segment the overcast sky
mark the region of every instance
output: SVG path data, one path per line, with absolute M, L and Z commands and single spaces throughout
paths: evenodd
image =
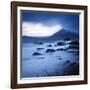
M 36 36 L 42 36 L 40 37 L 46 36 L 50 36 L 57 32 L 63 28 L 64 28 L 70 31 L 78 32 L 79 30 L 79 14 L 75 14 L 61 13 L 57 13 L 53 12 L 55 13 L 48 12 L 32 11 L 23 11 L 21 12 L 22 26 L 22 32 L 23 36 L 33 36 L 31 37 Z

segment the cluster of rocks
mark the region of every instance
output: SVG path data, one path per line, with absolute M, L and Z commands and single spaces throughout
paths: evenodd
M 74 49 L 79 51 L 79 41 L 77 40 L 72 40 L 72 41 L 68 38 L 62 41 L 59 41 L 55 44 L 51 44 L 51 43 L 47 45 L 47 48 L 43 47 L 38 47 L 36 52 L 35 52 L 31 55 L 35 56 L 39 56 L 39 59 L 43 59 L 45 57 L 41 56 L 44 55 L 40 52 L 38 51 L 43 50 L 45 50 L 45 53 L 54 53 L 58 51 L 67 51 L 71 49 L 73 50 Z M 75 62 L 76 61 L 73 62 L 69 60 L 66 60 L 63 64 L 65 67 L 63 73 L 63 75 L 79 75 L 79 63 Z M 41 42 L 34 42 L 34 44 L 42 45 L 45 43 Z M 59 71 L 58 70 L 60 69 L 56 70 L 56 71 L 54 74 L 55 75 L 58 75 L 56 76 L 60 75 Z M 58 58 L 57 56 L 58 60 L 63 60 L 62 57 L 59 56 Z M 54 73 L 48 73 L 48 76 L 54 75 L 53 74 Z M 63 47 L 59 47 L 62 46 L 67 46 L 67 48 Z M 68 44 L 67 42 L 68 40 Z M 56 48 L 53 48 L 54 47 Z
M 44 51 L 47 53 L 53 53 L 57 51 L 67 51 L 71 49 L 73 49 L 71 50 L 75 49 L 79 51 L 79 42 L 77 40 L 73 41 L 68 42 L 70 43 L 66 43 L 66 39 L 68 41 L 70 40 L 68 39 L 69 38 L 65 39 L 65 41 L 60 41 L 56 43 L 56 45 L 49 44 L 47 45 L 47 49 Z M 64 48 L 66 47 L 62 48 L 60 48 L 60 47 L 56 49 L 53 48 L 53 46 L 58 47 L 59 46 L 63 46 L 67 45 L 68 44 L 68 47 Z M 42 54 L 38 52 L 35 52 L 31 55 L 42 55 Z M 36 44 L 42 45 L 44 43 L 42 42 L 33 42 Z M 37 50 L 44 50 L 46 48 L 37 48 Z

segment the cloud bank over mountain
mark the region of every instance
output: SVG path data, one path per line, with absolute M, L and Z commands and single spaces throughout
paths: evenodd
M 23 22 L 22 25 L 22 29 L 23 33 L 22 31 L 22 36 L 26 36 L 35 37 L 45 37 L 54 35 L 55 33 L 61 30 L 62 30 L 63 26 L 57 23 L 57 24 L 48 25 L 41 23 L 27 22 Z

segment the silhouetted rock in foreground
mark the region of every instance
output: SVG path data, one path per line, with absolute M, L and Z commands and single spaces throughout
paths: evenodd
M 46 53 L 50 53 L 49 52 L 51 53 L 56 51 L 53 49 L 48 49 L 47 48 Z
M 38 55 L 43 55 L 40 53 L 36 52 L 31 55 L 33 55 L 37 56 Z
M 79 75 L 79 64 L 75 62 L 71 63 L 66 67 L 66 68 L 64 72 L 64 75 Z

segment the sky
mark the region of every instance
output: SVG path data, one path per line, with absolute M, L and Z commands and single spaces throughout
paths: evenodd
M 60 13 L 56 12 L 47 12 L 33 11 L 29 11 L 31 10 L 27 11 L 23 10 L 21 12 L 22 28 L 22 35 L 25 36 L 30 36 L 34 37 L 36 36 L 40 37 L 51 36 L 55 33 L 61 30 L 62 30 L 63 27 L 65 29 L 73 32 L 77 32 L 78 34 L 79 30 L 79 14 L 71 13 L 62 13 L 58 12 Z

